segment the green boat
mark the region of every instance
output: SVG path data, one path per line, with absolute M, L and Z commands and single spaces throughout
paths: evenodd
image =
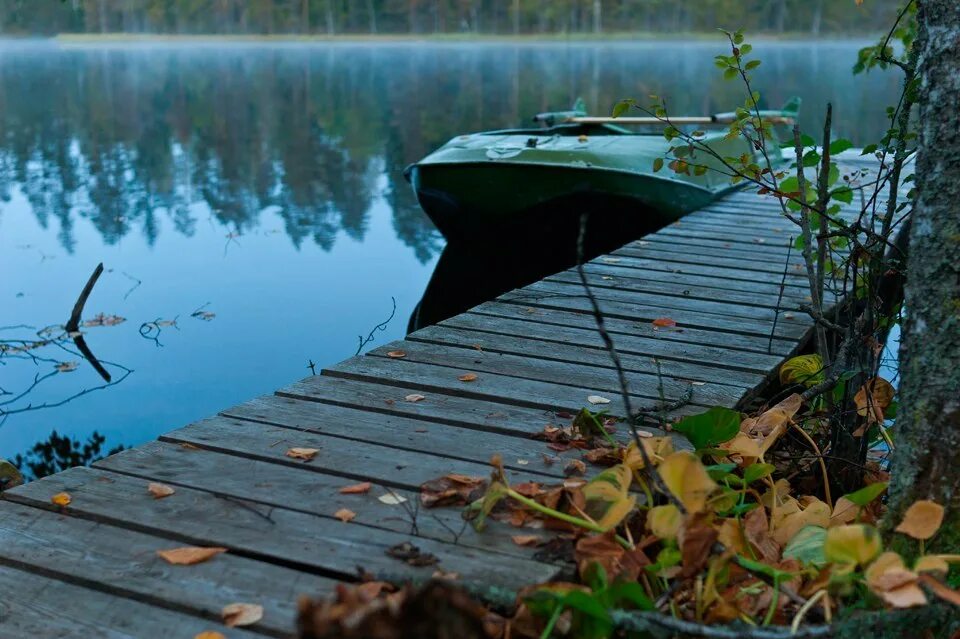
M 734 188 L 728 176 L 712 170 L 700 175 L 679 174 L 667 168 L 654 172 L 654 160 L 666 157 L 671 145 L 664 137 L 662 124 L 654 118 L 589 118 L 580 99 L 570 111 L 539 114 L 533 119 L 543 125 L 539 128 L 519 128 L 460 135 L 404 171 L 423 209 L 448 240 L 465 240 L 484 233 L 509 231 L 514 225 L 570 223 L 570 213 L 590 212 L 594 218 L 601 215 L 607 224 L 636 228 L 637 218 L 642 216 L 644 229 L 660 227 L 706 205 Z M 760 156 L 742 137 L 726 139 L 726 128 L 708 128 L 733 121 L 734 113 L 699 117 L 671 118 L 679 127 L 706 131 L 701 141 L 723 157 Z M 780 111 L 762 111 L 761 115 L 777 124 L 791 124 L 799 112 L 799 99 L 794 98 Z M 770 140 L 767 146 L 772 161 L 782 162 L 778 140 Z M 697 162 L 720 168 L 720 162 L 700 153 Z M 637 131 L 626 127 L 635 125 L 646 127 Z

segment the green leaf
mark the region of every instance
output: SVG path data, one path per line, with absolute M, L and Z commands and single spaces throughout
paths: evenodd
M 745 70 L 750 71 L 757 68 L 762 64 L 761 60 L 750 60 L 745 66 Z
M 779 186 L 781 191 L 785 193 L 795 193 L 800 191 L 798 179 L 797 177 L 790 177 L 780 182 Z
M 636 582 L 624 582 L 615 584 L 609 588 L 608 595 L 615 607 L 620 607 L 625 603 L 631 604 L 636 609 L 649 611 L 654 609 L 654 604 L 647 596 L 642 586 Z
M 739 76 L 739 72 L 736 68 L 727 68 L 724 72 L 723 76 L 725 80 L 732 80 Z
M 719 464 L 708 466 L 706 468 L 707 472 L 711 479 L 717 481 L 723 478 L 737 468 L 737 464 L 729 463 Z
M 820 565 L 826 563 L 823 548 L 827 532 L 826 528 L 810 525 L 801 529 L 791 538 L 783 552 L 783 557 L 796 559 L 802 563 L 807 564 Z
M 756 574 L 764 575 L 777 582 L 789 581 L 795 575 L 792 572 L 781 570 L 760 561 L 753 560 L 746 557 L 738 556 L 737 563 L 747 570 Z
M 564 606 L 571 608 L 589 616 L 606 621 L 610 620 L 609 612 L 600 603 L 594 596 L 585 592 L 578 590 L 574 590 L 562 597 L 561 601 Z
M 812 137 L 804 133 L 801 137 L 801 144 L 805 147 L 809 146 L 816 147 L 817 143 Z
M 775 469 L 775 465 L 764 463 L 754 463 L 744 469 L 744 474 L 743 478 L 745 483 L 749 484 L 772 474 Z
M 821 158 L 820 154 L 815 150 L 811 150 L 806 153 L 803 157 L 802 162 L 803 166 L 807 168 L 816 166 L 820 163 Z
M 612 113 L 612 118 L 617 118 L 621 116 L 629 110 L 632 104 L 632 100 L 622 100 L 614 106 Z
M 689 439 L 696 449 L 712 447 L 730 440 L 738 434 L 742 417 L 739 412 L 722 407 L 714 407 L 702 413 L 686 417 L 674 425 L 673 430 L 682 433 Z
M 740 55 L 743 56 L 748 55 L 752 50 L 752 45 L 745 43 L 740 48 Z
M 824 380 L 823 361 L 819 354 L 810 354 L 793 357 L 785 362 L 780 369 L 779 376 L 782 384 L 803 384 L 811 388 Z
M 866 155 L 875 153 L 878 149 L 878 144 L 871 144 L 866 146 L 862 150 L 861 155 Z
M 662 158 L 656 158 L 653 163 L 653 171 L 655 172 L 659 172 L 663 167 L 664 163 L 664 159 Z
M 858 506 L 864 507 L 877 498 L 886 490 L 888 482 L 877 482 L 867 486 L 850 494 L 844 495 L 844 497 Z
M 852 189 L 848 187 L 843 187 L 832 191 L 831 196 L 833 199 L 846 204 L 852 204 L 854 193 Z
M 802 250 L 805 245 L 805 241 L 802 235 L 798 235 L 794 241 L 794 250 Z
M 839 139 L 832 142 L 829 147 L 831 155 L 836 155 L 850 149 L 854 146 L 852 142 L 848 140 L 844 139 Z

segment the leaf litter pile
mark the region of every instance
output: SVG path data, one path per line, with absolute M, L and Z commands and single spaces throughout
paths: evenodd
M 925 545 L 939 533 L 945 508 L 928 500 L 915 503 L 885 540 L 878 529 L 889 474 L 880 460 L 868 461 L 865 486 L 833 500 L 826 466 L 815 438 L 823 434 L 815 400 L 807 407 L 797 393 L 751 417 L 719 406 L 672 423 L 663 437 L 640 431 L 626 446 L 614 436 L 617 420 L 585 409 L 565 427 L 549 425 L 538 436 L 550 451 L 580 450 L 587 473 L 554 483 L 509 483 L 500 455 L 493 455 L 489 479 L 452 473 L 422 484 L 419 504 L 427 508 L 458 508 L 481 534 L 491 522 L 516 529 L 511 538 L 516 546 L 534 548 L 534 558 L 567 566 L 564 580 L 530 586 L 495 603 L 478 584 L 457 584 L 454 574 L 420 588 L 400 587 L 372 580 L 355 587 L 341 585 L 332 599 L 320 602 L 301 600 L 301 637 L 405 637 L 404 630 L 427 600 L 436 599 L 424 616 L 464 637 L 516 638 L 562 636 L 600 638 L 627 635 L 624 618 L 658 615 L 658 625 L 678 637 L 693 624 L 728 624 L 747 632 L 775 625 L 795 632 L 806 625 L 823 625 L 864 611 L 911 608 L 942 600 L 958 606 L 960 595 L 946 578 L 960 556 L 924 553 Z M 879 378 L 866 383 L 855 400 L 864 425 L 858 435 L 890 441 L 883 429 L 884 414 L 893 402 L 893 387 Z M 818 383 L 806 373 L 818 365 L 801 357 L 788 361 L 781 371 L 782 382 Z M 421 558 L 415 546 L 391 548 L 390 555 L 414 565 L 432 566 L 430 557 Z M 904 553 L 884 548 L 884 540 Z

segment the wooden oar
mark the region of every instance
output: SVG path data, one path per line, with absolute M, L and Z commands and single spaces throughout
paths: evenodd
M 724 114 L 719 116 L 693 116 L 671 117 L 668 122 L 655 117 L 603 117 L 585 116 L 569 117 L 562 121 L 566 123 L 593 124 L 653 125 L 720 125 L 733 123 L 735 116 L 732 114 L 728 115 Z M 795 122 L 793 118 L 782 116 L 769 116 L 763 115 L 763 120 L 772 124 L 791 125 Z

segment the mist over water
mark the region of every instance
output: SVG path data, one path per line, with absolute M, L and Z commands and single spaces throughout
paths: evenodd
M 567 108 L 579 95 L 599 115 L 623 97 L 666 96 L 673 114 L 700 114 L 731 110 L 743 102 L 742 87 L 719 78 L 712 56 L 723 51 L 721 42 L 485 44 L 208 44 L 60 46 L 45 42 L 0 42 L 0 326 L 34 326 L 0 331 L 0 339 L 32 337 L 39 328 L 65 322 L 81 288 L 98 261 L 108 268 L 87 305 L 85 319 L 101 312 L 127 318 L 121 325 L 87 329 L 87 341 L 98 357 L 134 370 L 121 384 L 86 394 L 60 406 L 12 414 L 0 428 L 0 457 L 11 457 L 55 429 L 80 436 L 99 429 L 112 444 L 134 444 L 302 378 L 311 360 L 321 367 L 353 355 L 358 339 L 390 314 L 394 296 L 397 315 L 372 345 L 401 337 L 444 243 L 421 211 L 402 175 L 403 168 L 459 133 L 518 125 L 538 111 Z M 785 43 L 758 42 L 754 50 L 764 61 L 755 78 L 768 107 L 776 107 L 795 94 L 804 98 L 803 128 L 816 132 L 825 102 L 834 101 L 836 131 L 861 145 L 880 137 L 887 128 L 881 96 L 894 97 L 899 89 L 895 73 L 853 77 L 850 72 L 860 42 Z M 75 372 L 54 375 L 14 404 L 4 404 L 53 368 L 52 362 L 5 358 L 0 363 L 0 405 L 6 409 L 57 402 L 103 382 L 84 361 Z M 153 340 L 141 336 L 142 323 L 176 319 Z M 78 360 L 68 352 L 44 352 L 57 361 Z M 206 320 L 190 315 L 200 309 L 216 315 Z

